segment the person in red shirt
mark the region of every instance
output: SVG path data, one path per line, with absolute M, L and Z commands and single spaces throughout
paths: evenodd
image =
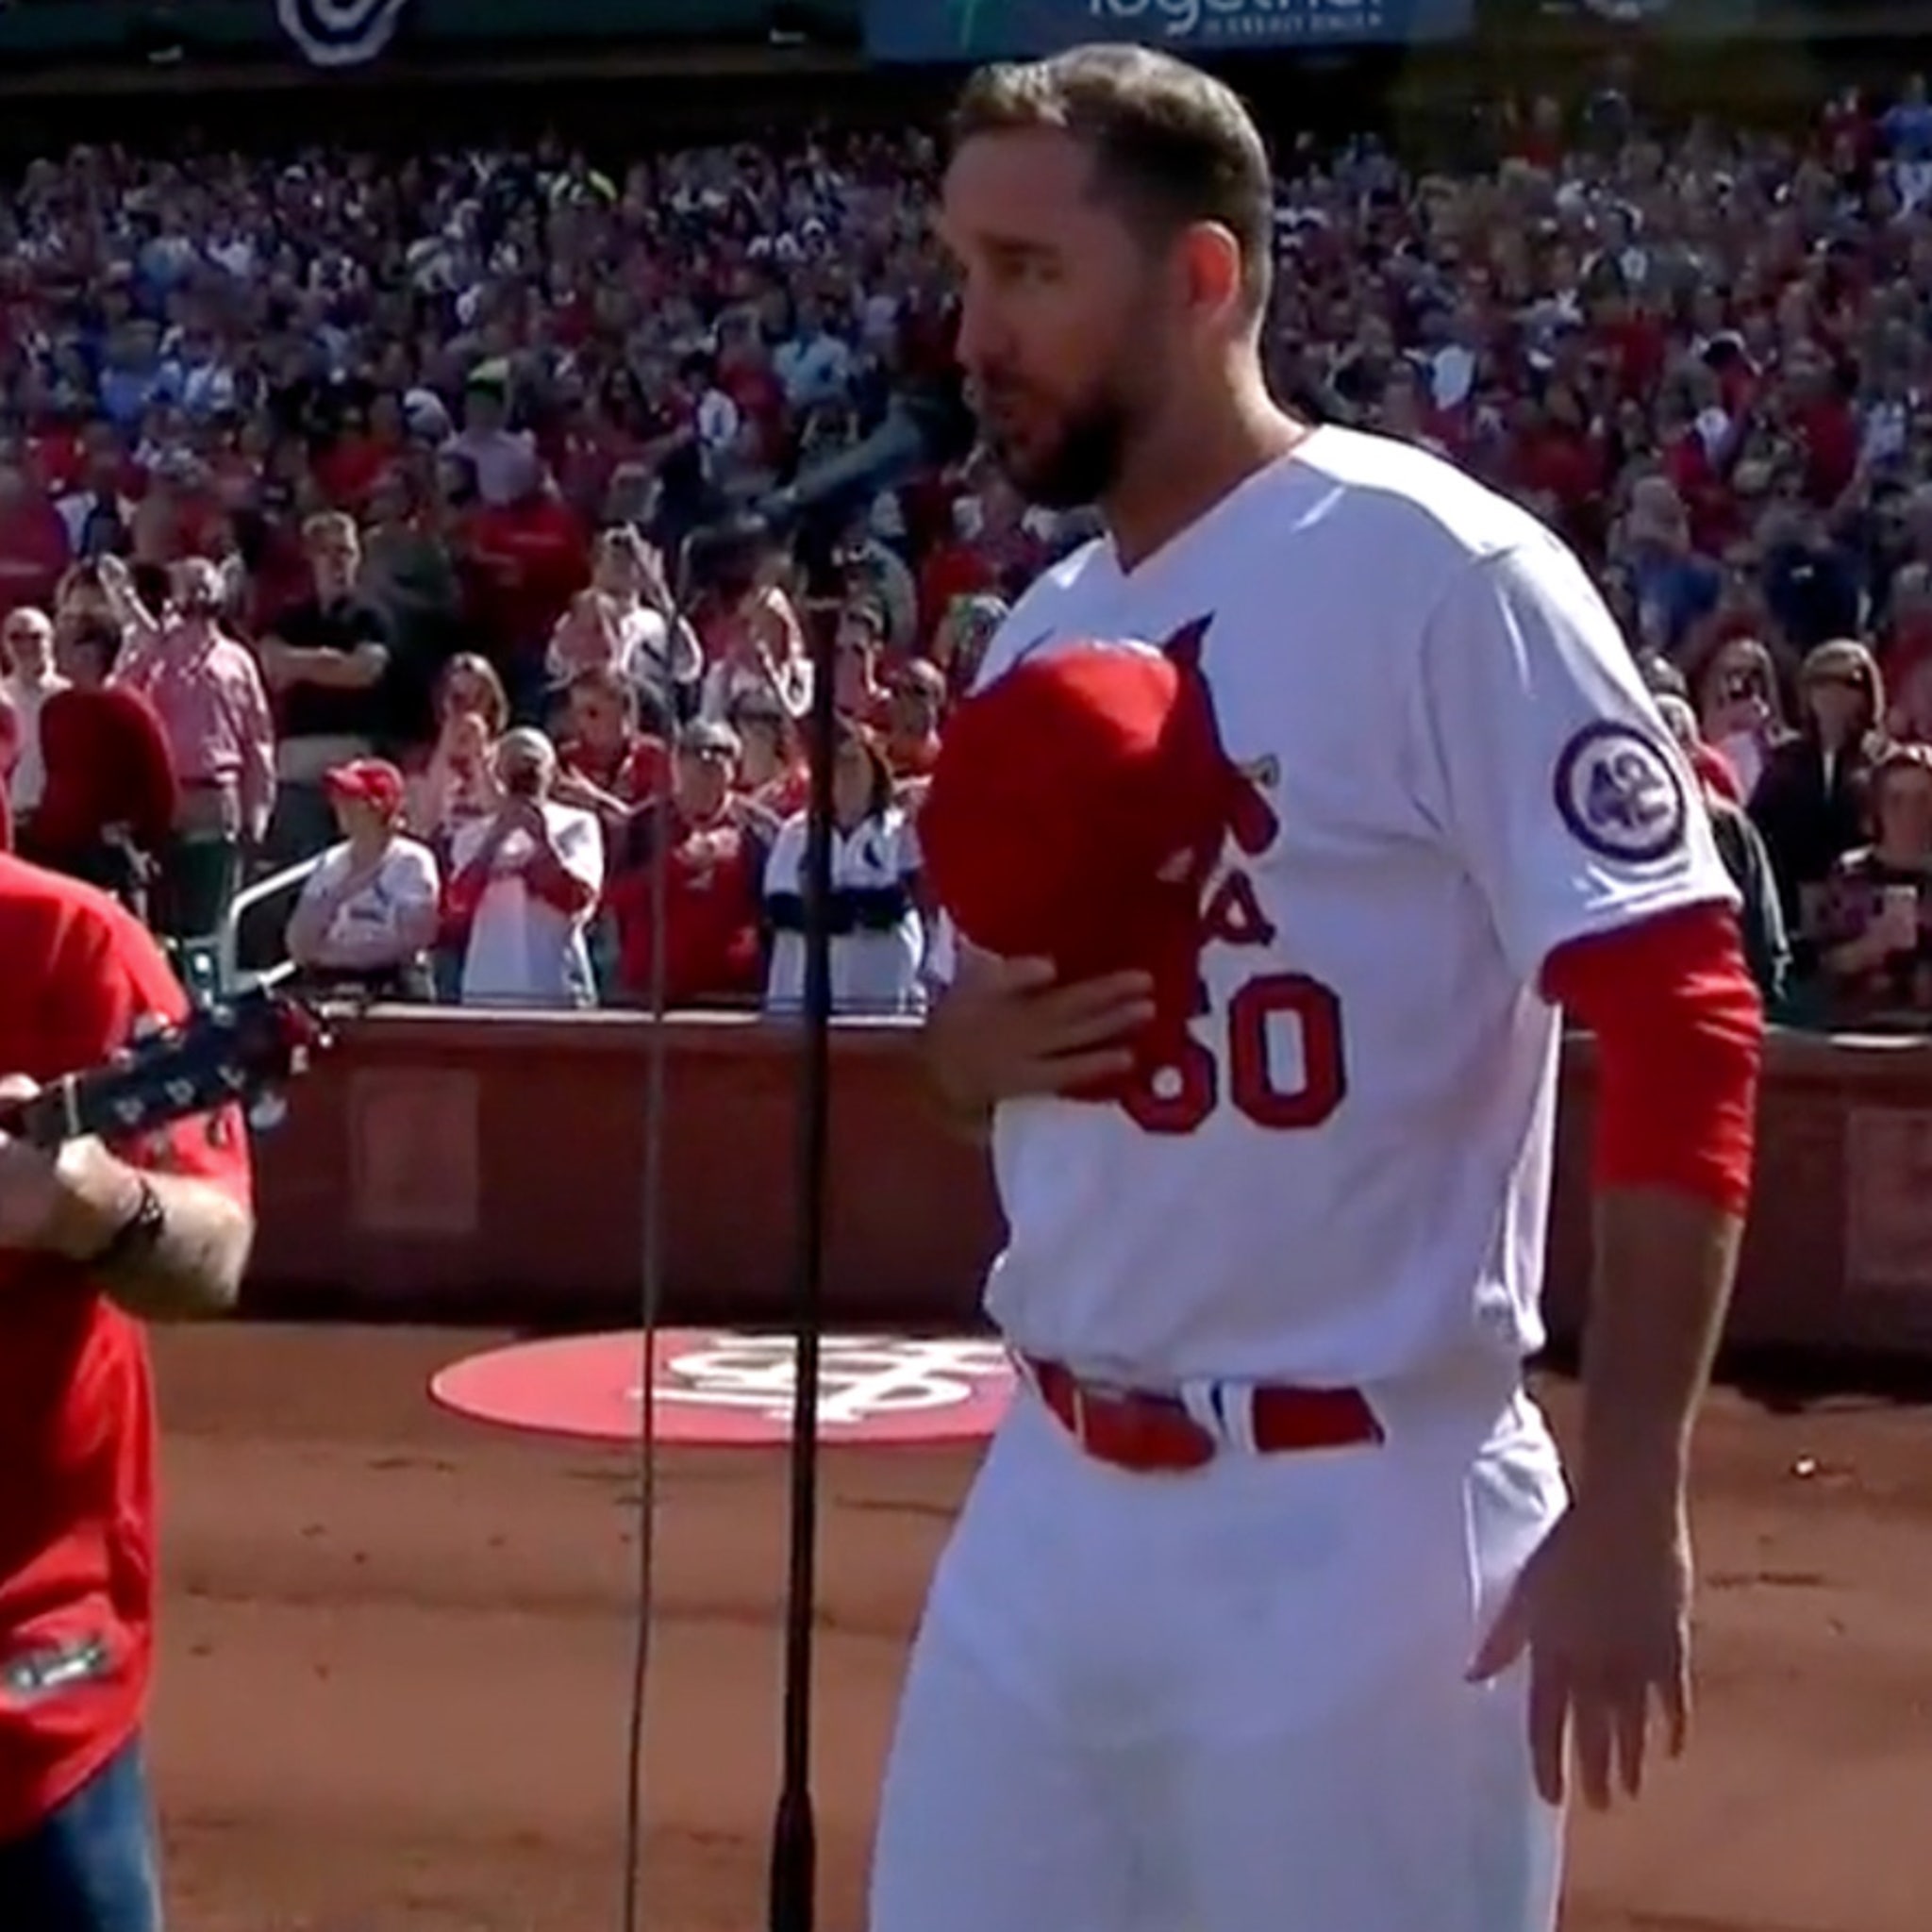
M 23 1932 L 157 1932 L 161 1919 L 156 1842 L 141 1743 L 153 1658 L 156 1423 L 143 1322 L 215 1315 L 234 1306 L 253 1236 L 251 1173 L 242 1122 L 233 1110 L 203 1117 L 112 1149 L 96 1140 L 72 1141 L 55 1156 L 23 1134 L 20 1104 L 51 1080 L 108 1062 L 151 1020 L 173 1024 L 186 1016 L 186 999 L 154 940 L 106 894 L 0 854 L 0 1923 Z
M 0 461 L 0 618 L 22 607 L 49 607 L 71 558 L 72 548 L 66 524 L 47 493 L 16 460 Z
M 1602 356 L 1619 396 L 1647 401 L 1656 391 L 1665 374 L 1670 354 L 1668 335 L 1657 317 L 1632 303 L 1618 275 L 1594 291 L 1589 308 L 1588 335 L 1591 348 Z
M 699 720 L 684 727 L 676 741 L 671 798 L 653 801 L 635 814 L 615 844 L 616 861 L 605 899 L 618 926 L 618 995 L 627 1005 L 653 1007 L 661 971 L 665 1009 L 753 1002 L 764 981 L 758 912 L 767 845 L 764 824 L 749 803 L 733 792 L 739 747 L 735 732 L 722 724 Z M 659 891 L 663 913 L 661 965 L 658 956 Z M 661 884 L 655 875 L 659 864 L 667 868 Z
M 608 826 L 624 820 L 633 808 L 658 794 L 668 781 L 670 761 L 662 737 L 640 729 L 638 693 L 620 675 L 606 666 L 578 672 L 567 688 L 566 729 L 558 745 L 559 771 L 555 795 L 562 802 L 597 812 Z
M 923 779 L 929 776 L 939 756 L 941 724 L 946 702 L 946 679 L 935 665 L 923 659 L 914 659 L 896 668 L 891 675 L 884 741 L 887 758 L 895 778 L 901 781 Z
M 1520 413 L 1510 458 L 1511 482 L 1528 492 L 1547 492 L 1556 502 L 1561 533 L 1587 551 L 1595 550 L 1604 533 L 1603 509 L 1610 480 L 1609 457 L 1605 438 L 1588 423 L 1584 404 L 1574 384 L 1554 379 Z
M 771 694 L 746 691 L 732 702 L 726 717 L 741 741 L 734 788 L 773 828 L 808 805 L 810 788 L 808 768 L 803 754 L 797 723 Z
M 929 641 L 958 600 L 998 590 L 998 567 L 976 540 L 982 516 L 977 501 L 963 499 L 949 508 L 951 526 L 926 553 L 917 579 L 921 641 Z
M 501 505 L 483 504 L 476 509 L 470 529 L 470 557 L 478 579 L 472 613 L 492 645 L 491 655 L 505 677 L 517 719 L 540 722 L 548 682 L 544 657 L 552 632 L 591 574 L 590 541 L 581 520 L 550 486 L 546 475 L 532 462 L 528 487 L 516 500 Z
M 98 886 L 144 917 L 146 880 L 172 840 L 180 796 L 165 731 L 145 696 L 108 681 L 121 646 L 118 629 L 109 619 L 80 611 L 62 617 L 57 635 L 57 662 L 68 684 L 45 700 L 38 724 L 45 784 L 22 852 L 37 863 Z
M 1916 741 L 1932 741 L 1932 567 L 1915 560 L 1901 567 L 1891 581 L 1888 620 L 1879 659 L 1891 703 L 1886 727 L 1890 737 Z
M 1790 418 L 1798 434 L 1804 453 L 1804 488 L 1807 500 L 1821 507 L 1833 507 L 1851 484 L 1858 467 L 1859 426 L 1846 395 L 1847 375 L 1819 352 L 1807 348 L 1794 355 L 1789 366 Z

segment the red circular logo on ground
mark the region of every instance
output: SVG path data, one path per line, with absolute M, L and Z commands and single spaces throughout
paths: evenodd
M 1012 1398 L 1015 1373 L 1002 1345 L 980 1339 L 925 1339 L 883 1335 L 832 1335 L 821 1343 L 817 1407 L 818 1434 L 827 1443 L 938 1443 L 976 1441 L 992 1435 Z M 457 1362 L 433 1378 L 430 1393 L 439 1404 L 467 1417 L 532 1432 L 632 1442 L 640 1436 L 643 1413 L 644 1347 L 641 1331 L 541 1341 L 499 1349 Z M 672 1330 L 656 1335 L 651 1349 L 655 1436 L 659 1441 L 705 1445 L 780 1444 L 791 1441 L 796 1378 L 791 1338 L 721 1331 Z

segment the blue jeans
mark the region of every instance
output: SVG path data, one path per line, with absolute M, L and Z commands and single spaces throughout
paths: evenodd
M 0 1926 L 30 1932 L 163 1932 L 157 1838 L 143 1757 L 138 1738 L 127 1745 L 77 1791 L 24 1838 L 0 1844 Z

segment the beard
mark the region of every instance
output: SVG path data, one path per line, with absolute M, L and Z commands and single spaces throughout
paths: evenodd
M 1121 475 L 1132 425 L 1130 408 L 1117 391 L 1104 387 L 1065 408 L 1050 436 L 1025 443 L 1004 433 L 995 418 L 985 425 L 986 443 L 1007 477 L 1030 504 L 1052 510 L 1076 509 L 1096 503 L 1109 493 Z

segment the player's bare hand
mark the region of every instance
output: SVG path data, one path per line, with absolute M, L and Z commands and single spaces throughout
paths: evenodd
M 32 1079 L 12 1074 L 0 1076 L 0 1248 L 79 1257 L 98 1250 L 113 1231 L 115 1210 L 125 1198 L 125 1190 L 117 1191 L 119 1167 L 97 1140 L 70 1140 L 55 1154 L 5 1132 L 8 1110 L 32 1099 L 40 1090 Z
M 1692 1567 L 1688 1524 L 1682 1506 L 1633 1525 L 1591 1516 L 1584 1504 L 1564 1516 L 1526 1565 L 1471 1668 L 1473 1682 L 1494 1678 L 1526 1652 L 1529 1659 L 1529 1740 L 1538 1788 L 1552 1804 L 1563 1801 L 1573 1762 L 1583 1800 L 1595 1810 L 1608 1807 L 1618 1790 L 1632 1798 L 1640 1792 L 1648 1756 L 1658 1734 L 1670 1757 L 1680 1756 L 1688 1740 L 1690 1713 L 1690 1627 Z
M 928 1068 L 943 1098 L 961 1111 L 991 1107 L 1008 1099 L 1060 1093 L 1124 1074 L 1133 1064 L 1130 1041 L 1155 1017 L 1151 979 L 1141 972 L 1125 972 L 1061 985 L 1050 961 L 996 959 L 963 956 L 954 985 L 937 1006 L 926 1033 Z

